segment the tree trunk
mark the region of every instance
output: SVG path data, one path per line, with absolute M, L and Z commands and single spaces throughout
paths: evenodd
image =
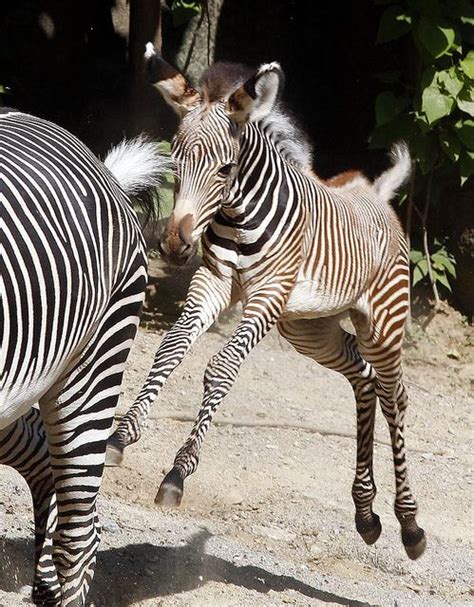
M 209 0 L 203 3 L 202 15 L 194 18 L 190 21 L 183 36 L 180 48 L 177 52 L 175 59 L 175 63 L 177 68 L 184 71 L 186 75 L 193 84 L 197 84 L 202 73 L 214 60 L 216 36 L 217 28 L 220 14 L 224 0 Z
M 150 85 L 145 81 L 143 67 L 143 57 L 146 43 L 150 41 L 161 51 L 162 42 L 161 29 L 161 0 L 130 0 L 129 38 L 128 49 L 128 64 L 130 88 L 129 93 L 129 124 L 128 131 L 130 135 L 134 135 L 142 131 L 144 127 L 142 117 L 146 108 L 146 102 Z

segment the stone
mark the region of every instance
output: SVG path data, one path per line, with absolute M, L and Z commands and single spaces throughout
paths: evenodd
M 106 521 L 102 523 L 102 530 L 107 533 L 117 533 L 121 530 L 118 524 L 112 521 Z

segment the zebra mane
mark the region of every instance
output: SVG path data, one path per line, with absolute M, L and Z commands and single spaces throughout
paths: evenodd
M 279 151 L 285 159 L 303 169 L 312 169 L 313 149 L 305 133 L 298 125 L 294 117 L 280 104 L 273 108 L 272 112 L 261 121 L 262 126 L 274 142 Z
M 203 99 L 208 103 L 213 103 L 219 101 L 224 101 L 228 99 L 232 93 L 245 83 L 256 71 L 242 64 L 227 62 L 216 62 L 205 70 L 202 75 L 200 80 L 199 85 Z
M 312 165 L 313 150 L 306 135 L 298 125 L 294 117 L 285 109 L 281 103 L 277 103 L 268 116 L 261 120 L 260 123 L 265 131 L 275 143 L 277 148 L 285 159 L 304 169 L 310 169 Z M 225 101 L 255 73 L 254 69 L 238 63 L 222 62 L 217 62 L 205 70 L 200 80 L 199 85 L 204 103 L 210 104 L 220 101 Z

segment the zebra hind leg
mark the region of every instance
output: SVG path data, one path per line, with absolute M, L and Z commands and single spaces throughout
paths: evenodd
M 352 495 L 355 507 L 355 519 L 356 529 L 366 543 L 370 545 L 376 542 L 381 534 L 382 528 L 379 516 L 371 509 L 376 495 L 376 487 L 373 474 L 373 440 L 376 405 L 375 382 L 375 374 L 373 368 L 360 356 L 355 336 L 348 333 L 340 327 L 338 317 L 307 320 L 280 321 L 278 327 L 280 332 L 293 346 L 298 352 L 314 360 L 323 366 L 344 375 L 352 386 L 356 400 L 357 422 L 357 456 L 355 477 L 352 488 Z
M 358 334 L 359 347 L 365 359 L 371 362 L 377 375 L 376 384 L 376 393 L 389 428 L 392 447 L 395 476 L 396 495 L 394 508 L 396 516 L 401 526 L 401 535 L 403 544 L 408 557 L 413 560 L 419 558 L 423 553 L 426 547 L 426 538 L 424 530 L 416 523 L 417 505 L 414 499 L 409 485 L 408 478 L 404 432 L 404 419 L 407 402 L 406 391 L 402 380 L 401 361 L 401 342 L 403 333 L 400 332 L 400 339 L 396 341 L 396 334 L 384 335 L 383 329 L 374 330 L 365 328 L 361 330 L 359 323 Z M 385 320 L 393 327 L 389 313 Z
M 56 521 L 56 502 L 54 486 L 50 465 L 48 449 L 44 427 L 38 409 L 34 408 L 0 433 L 0 463 L 11 466 L 19 472 L 26 481 L 32 494 L 35 524 L 35 574 L 33 586 L 32 597 L 34 604 L 51 607 L 59 607 L 61 603 L 61 590 L 52 557 L 52 539 Z
M 137 328 L 144 284 L 144 278 L 142 273 L 112 300 L 92 340 L 66 378 L 64 383 L 41 400 L 40 407 L 49 445 L 50 459 L 56 491 L 58 518 L 53 540 L 53 559 L 61 586 L 61 607 L 84 607 L 89 588 L 93 578 L 97 550 L 100 539 L 100 527 L 97 516 L 96 503 L 102 478 L 107 442 L 112 424 L 126 362 Z

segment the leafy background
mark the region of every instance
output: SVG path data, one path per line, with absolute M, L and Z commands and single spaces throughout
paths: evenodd
M 430 237 L 427 233 L 433 201 L 442 201 L 442 193 L 446 186 L 457 179 L 462 187 L 474 174 L 474 51 L 470 48 L 474 42 L 474 5 L 467 0 L 408 0 L 396 3 L 378 0 L 377 4 L 387 5 L 381 17 L 375 45 L 389 45 L 400 50 L 400 41 L 411 58 L 404 70 L 387 71 L 376 75 L 383 88 L 375 98 L 375 124 L 370 143 L 373 148 L 385 147 L 399 138 L 409 142 L 415 165 L 409 190 L 401 201 L 407 206 L 406 215 L 407 236 L 412 242 L 411 258 L 413 273 L 413 285 L 426 281 L 431 283 L 436 308 L 440 305 L 438 287 L 451 291 L 451 281 L 456 278 L 455 261 L 448 249 L 450 241 L 437 235 Z M 412 238 L 412 213 L 417 214 L 420 225 L 419 237 Z

